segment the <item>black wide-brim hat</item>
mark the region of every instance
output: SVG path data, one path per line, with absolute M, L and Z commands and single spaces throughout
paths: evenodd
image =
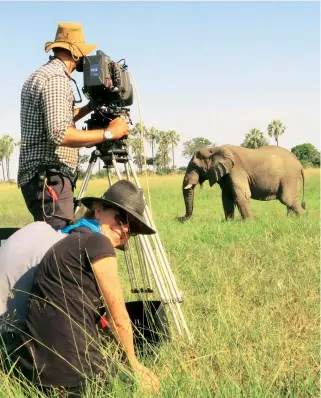
M 136 186 L 128 180 L 120 180 L 115 183 L 105 192 L 101 198 L 93 197 L 86 197 L 81 199 L 81 203 L 91 210 L 93 202 L 100 202 L 105 205 L 118 208 L 124 211 L 130 215 L 129 220 L 129 226 L 131 234 L 138 234 L 149 235 L 157 232 L 149 226 L 146 222 L 143 215 L 145 207 L 145 202 L 142 189 Z

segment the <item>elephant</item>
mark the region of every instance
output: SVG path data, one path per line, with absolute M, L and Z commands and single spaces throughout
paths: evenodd
M 216 182 L 220 186 L 222 194 L 222 202 L 226 220 L 234 218 L 235 205 L 239 209 L 242 219 L 248 219 L 252 217 L 250 206 L 250 199 L 268 201 L 277 199 L 288 208 L 288 213 L 293 212 L 297 215 L 303 215 L 305 211 L 304 191 L 305 187 L 304 171 L 301 164 L 294 154 L 281 147 L 269 145 L 256 149 L 251 149 L 239 146 L 226 145 L 207 148 L 202 148 L 194 154 L 188 165 L 183 181 L 183 194 L 186 211 L 185 216 L 177 219 L 184 221 L 192 217 L 194 201 L 194 189 L 197 184 L 202 185 L 207 179 L 211 188 Z M 301 180 L 303 187 L 303 198 L 300 206 L 299 199 Z

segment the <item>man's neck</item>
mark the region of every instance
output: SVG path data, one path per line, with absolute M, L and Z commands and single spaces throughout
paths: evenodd
M 55 55 L 55 58 L 59 59 L 65 65 L 67 69 L 70 74 L 75 70 L 75 65 L 73 61 L 72 61 L 68 58 L 62 55 Z

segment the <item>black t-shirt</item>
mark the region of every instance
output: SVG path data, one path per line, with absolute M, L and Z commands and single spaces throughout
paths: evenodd
M 24 346 L 17 351 L 19 358 L 18 365 L 27 378 L 38 384 L 46 386 L 58 386 L 75 387 L 80 385 L 85 377 L 91 377 L 98 373 L 103 365 L 103 358 L 98 345 L 98 339 L 96 323 L 99 318 L 100 292 L 90 263 L 104 257 L 115 257 L 115 251 L 109 239 L 103 235 L 93 232 L 87 228 L 77 228 L 71 232 L 69 236 L 56 243 L 46 254 L 38 267 L 33 285 L 28 313 L 26 320 L 25 331 L 21 336 Z

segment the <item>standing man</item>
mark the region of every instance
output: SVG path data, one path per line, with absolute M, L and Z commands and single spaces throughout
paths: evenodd
M 28 77 L 23 86 L 21 94 L 21 145 L 18 174 L 18 185 L 21 189 L 27 206 L 36 221 L 46 221 L 55 229 L 63 229 L 73 217 L 73 192 L 76 184 L 79 148 L 98 144 L 108 139 L 120 139 L 129 134 L 129 126 L 122 118 L 113 119 L 106 130 L 102 129 L 83 131 L 75 128 L 75 123 L 92 111 L 90 104 L 74 110 L 74 99 L 71 84 L 71 74 L 82 62 L 82 58 L 95 50 L 97 44 L 86 44 L 81 23 L 59 23 L 54 42 L 47 42 L 44 47 L 46 52 L 53 50 L 54 56 L 50 58 L 49 62 L 38 69 Z

